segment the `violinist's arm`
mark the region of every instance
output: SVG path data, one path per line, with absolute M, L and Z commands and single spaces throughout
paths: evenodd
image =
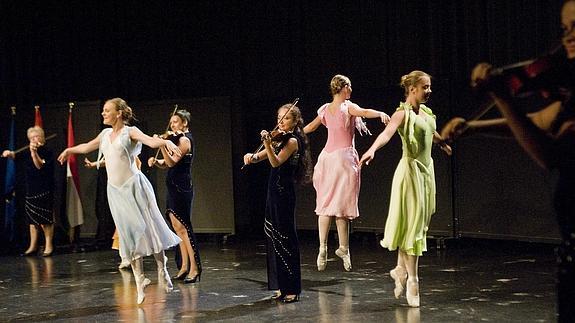
M 523 113 L 517 111 L 517 107 L 512 105 L 509 101 L 497 96 L 493 93 L 490 93 L 497 107 L 505 118 L 512 133 L 520 145 L 542 168 L 549 169 L 553 161 L 554 157 L 552 145 L 552 138 L 531 119 Z M 545 109 L 550 114 L 555 107 L 555 103 Z M 543 113 L 537 117 L 546 120 Z
M 298 144 L 296 138 L 290 138 L 285 146 L 281 150 L 277 156 L 269 141 L 264 141 L 265 150 L 264 151 L 266 154 L 272 167 L 276 168 L 282 165 L 292 154 L 298 150 Z
M 168 167 L 172 167 L 178 163 L 183 157 L 191 151 L 191 144 L 190 139 L 184 136 L 179 137 L 178 147 L 181 151 L 181 155 L 169 154 L 165 147 L 161 147 L 161 152 L 164 159 L 164 164 Z
M 452 152 L 452 151 L 451 147 L 447 144 L 446 140 L 436 131 L 433 134 L 433 142 L 439 146 L 448 156 L 451 156 Z
M 257 163 L 268 158 L 267 153 L 265 150 L 262 150 L 256 153 L 249 153 L 244 155 L 244 164 L 247 165 Z
M 498 118 L 482 120 L 474 120 L 468 121 L 460 117 L 456 117 L 447 122 L 441 131 L 441 136 L 447 140 L 452 140 L 459 137 L 463 134 L 469 133 L 463 131 L 471 130 L 475 133 L 495 133 L 503 135 L 512 135 L 508 126 L 507 120 L 504 118 Z M 527 117 L 539 128 L 545 130 L 549 130 L 552 124 L 561 109 L 561 102 L 557 101 L 539 111 L 527 114 Z
M 307 124 L 304 128 L 304 133 L 307 134 L 315 131 L 321 124 L 321 120 L 319 116 L 317 116 L 314 120 Z

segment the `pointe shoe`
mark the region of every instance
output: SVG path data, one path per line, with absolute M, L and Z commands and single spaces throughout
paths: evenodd
M 199 272 L 193 277 L 185 277 L 185 279 L 183 281 L 184 284 L 186 284 L 200 282 L 201 278 L 201 272 Z
M 317 259 L 317 265 L 318 271 L 324 271 L 326 267 L 327 261 L 327 246 L 324 247 L 320 246 L 320 247 Z
M 395 283 L 394 294 L 396 299 L 399 299 L 404 290 L 405 290 L 407 278 L 407 272 L 401 268 L 397 267 L 395 268 L 389 272 L 391 277 L 394 281 Z
M 409 278 L 407 281 L 406 298 L 409 306 L 412 307 L 419 307 L 420 305 L 419 289 L 418 280 Z M 414 288 L 416 292 L 416 294 L 412 294 L 411 292 Z
M 173 285 L 170 278 L 169 274 L 165 268 L 159 268 L 158 271 L 158 281 L 162 283 L 167 294 L 173 290 Z
M 149 281 L 149 279 L 147 279 L 143 274 L 136 278 L 137 296 L 137 302 L 138 304 L 142 304 L 145 298 L 145 294 L 144 290 L 149 283 L 148 284 L 146 284 L 146 279 Z
M 126 269 L 130 267 L 131 266 L 131 262 L 130 264 L 129 260 L 122 259 L 121 263 L 119 264 L 118 269 Z
M 345 270 L 347 271 L 351 271 L 352 268 L 350 255 L 349 248 L 347 251 L 343 251 L 343 249 L 342 248 L 338 248 L 335 252 L 335 254 L 343 260 L 343 265 Z

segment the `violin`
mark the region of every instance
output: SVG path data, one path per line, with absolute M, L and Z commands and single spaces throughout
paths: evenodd
M 272 143 L 279 143 L 283 142 L 286 138 L 288 138 L 291 133 L 292 132 L 288 132 L 281 130 L 277 129 L 270 132 L 268 132 L 268 136 L 269 136 Z M 262 137 L 262 142 L 265 138 Z
M 488 63 L 483 63 L 476 66 L 476 70 L 482 65 L 489 68 L 487 77 L 479 82 L 472 81 L 471 85 L 477 93 L 493 92 L 502 97 L 506 97 L 511 99 L 522 98 L 537 94 L 546 99 L 566 100 L 571 94 L 571 90 L 575 87 L 575 72 L 573 62 L 568 60 L 561 46 L 557 46 L 550 52 L 538 58 L 517 63 L 493 69 Z M 480 119 L 495 106 L 495 102 L 490 100 L 470 115 L 465 121 L 474 121 Z M 450 141 L 454 140 L 466 132 L 470 127 L 464 122 L 452 135 Z
M 574 82 L 573 72 L 564 52 L 559 50 L 562 47 L 558 47 L 549 53 L 538 58 L 517 63 L 497 68 L 491 68 L 487 78 L 477 83 L 472 82 L 471 86 L 480 91 L 492 91 L 511 98 L 520 98 L 529 96 L 535 94 L 539 94 L 544 98 L 553 98 L 562 99 L 565 93 L 564 88 L 573 88 Z
M 278 129 L 281 122 L 294 106 L 296 106 L 299 101 L 299 98 L 296 98 L 292 103 L 290 106 L 278 121 L 276 125 L 272 130 L 267 133 L 270 134 L 272 141 L 275 142 L 279 143 L 283 141 L 286 137 L 288 133 L 285 132 L 279 129 Z M 262 150 L 264 146 L 263 142 L 264 138 L 262 138 L 262 142 L 252 155 L 252 156 L 257 154 L 258 153 Z M 248 164 L 244 164 L 241 168 L 242 169 Z
M 173 142 L 174 144 L 178 145 L 179 141 L 181 137 L 185 136 L 185 133 L 182 131 L 168 131 L 163 134 L 159 135 L 159 137 L 165 140 L 169 140 Z

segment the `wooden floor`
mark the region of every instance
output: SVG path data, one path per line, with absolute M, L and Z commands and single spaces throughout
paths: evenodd
M 340 259 L 334 256 L 337 241 L 330 241 L 330 260 L 325 272 L 317 272 L 316 265 L 317 242 L 313 239 L 301 239 L 303 291 L 299 303 L 285 304 L 271 300 L 267 285 L 264 241 L 223 242 L 211 241 L 200 243 L 204 270 L 201 282 L 194 284 L 175 283 L 174 292 L 167 294 L 157 283 L 155 264 L 152 257 L 146 259 L 145 266 L 152 283 L 146 290 L 146 299 L 142 305 L 137 305 L 135 284 L 130 270 L 117 270 L 119 258 L 115 251 L 107 250 L 73 253 L 58 252 L 51 257 L 31 257 L 9 256 L 0 257 L 0 321 L 133 322 L 359 322 L 555 322 L 555 264 L 552 246 L 536 244 L 473 240 L 449 240 L 445 249 L 437 250 L 430 241 L 430 249 L 420 260 L 421 308 L 408 308 L 405 298 L 394 299 L 393 282 L 387 273 L 396 263 L 396 254 L 379 248 L 375 238 L 355 239 L 351 246 L 353 272 L 344 272 Z M 168 251 L 170 271 L 174 275 L 173 251 Z

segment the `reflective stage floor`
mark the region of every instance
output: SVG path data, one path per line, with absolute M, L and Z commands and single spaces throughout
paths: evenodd
M 303 291 L 299 302 L 288 304 L 269 300 L 271 293 L 267 290 L 265 241 L 219 243 L 212 241 L 199 243 L 204 269 L 201 282 L 194 284 L 174 283 L 174 291 L 168 295 L 158 286 L 153 256 L 145 259 L 146 274 L 153 282 L 146 290 L 146 299 L 142 305 L 136 305 L 136 287 L 130 270 L 117 270 L 119 258 L 115 251 L 107 250 L 65 254 L 61 252 L 47 258 L 7 256 L 0 257 L 0 321 L 149 322 L 375 322 L 555 322 L 555 264 L 552 245 L 478 240 L 449 240 L 445 249 L 436 249 L 434 241 L 430 241 L 429 251 L 420 259 L 420 282 L 421 308 L 408 308 L 405 298 L 395 299 L 393 293 L 394 284 L 387 273 L 396 263 L 396 254 L 379 248 L 374 235 L 352 240 L 351 250 L 353 271 L 344 272 L 340 259 L 334 256 L 337 242 L 333 238 L 329 246 L 330 261 L 324 273 L 316 270 L 317 242 L 310 238 L 301 240 L 302 276 Z M 171 275 L 177 272 L 173 259 L 174 251 L 168 251 Z

